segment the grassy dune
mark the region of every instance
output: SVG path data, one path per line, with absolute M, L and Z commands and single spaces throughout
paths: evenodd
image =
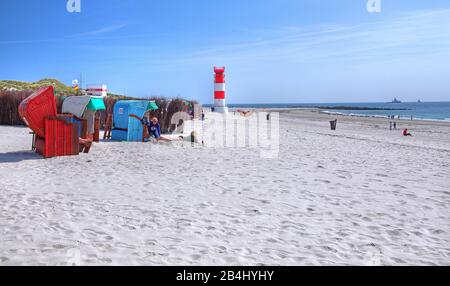
M 34 90 L 40 87 L 52 85 L 55 89 L 57 94 L 67 95 L 74 94 L 74 90 L 70 87 L 66 85 L 55 79 L 43 79 L 36 82 L 27 82 L 8 80 L 0 80 L 0 89 L 14 89 L 19 91 L 28 90 Z

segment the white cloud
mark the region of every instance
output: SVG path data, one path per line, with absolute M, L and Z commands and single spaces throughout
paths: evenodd
M 127 24 L 122 24 L 118 25 L 115 25 L 101 28 L 85 32 L 72 35 L 72 37 L 89 37 L 101 35 L 119 30 L 127 26 L 125 25 Z
M 442 10 L 411 13 L 403 17 L 387 21 L 353 25 L 333 25 L 313 27 L 290 27 L 277 30 L 246 32 L 257 40 L 242 40 L 239 44 L 223 42 L 199 51 L 185 52 L 176 58 L 168 58 L 164 61 L 168 64 L 193 63 L 207 62 L 219 58 L 226 62 L 240 62 L 244 63 L 255 60 L 296 62 L 296 63 L 316 61 L 333 58 L 344 57 L 348 60 L 355 56 L 375 59 L 379 58 L 386 59 L 392 56 L 399 57 L 399 51 L 403 51 L 410 56 L 413 52 L 418 56 L 440 52 L 450 51 L 450 34 L 450 9 Z
M 122 24 L 118 25 L 115 25 L 101 28 L 81 33 L 71 35 L 71 36 L 59 38 L 51 39 L 40 39 L 22 40 L 0 41 L 0 45 L 11 45 L 24 44 L 47 43 L 58 43 L 65 42 L 71 39 L 87 39 L 91 40 L 103 35 L 119 30 L 127 26 L 126 24 Z

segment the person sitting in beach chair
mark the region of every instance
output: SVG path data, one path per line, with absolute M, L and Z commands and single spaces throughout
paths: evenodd
M 149 135 L 150 133 L 150 138 L 153 138 L 157 140 L 158 141 L 163 141 L 170 142 L 174 140 L 161 136 L 161 130 L 158 118 L 154 117 L 149 120 L 145 117 L 141 120 L 141 122 L 142 124 L 147 126 Z
M 412 136 L 412 134 L 407 130 L 409 129 L 405 129 L 403 132 L 403 136 Z

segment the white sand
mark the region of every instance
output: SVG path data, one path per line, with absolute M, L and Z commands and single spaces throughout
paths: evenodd
M 378 265 L 450 265 L 450 124 L 403 121 L 399 128 L 408 126 L 415 136 L 410 138 L 401 137 L 401 131 L 388 131 L 389 122 L 381 119 L 347 118 L 339 117 L 338 131 L 330 132 L 328 120 L 333 117 L 308 111 L 297 111 L 281 114 L 281 142 L 279 159 L 261 159 L 258 150 L 245 148 L 235 149 L 211 148 L 133 143 L 97 143 L 88 155 L 45 160 L 30 151 L 31 138 L 26 128 L 0 126 L 0 265 L 261 265 Z

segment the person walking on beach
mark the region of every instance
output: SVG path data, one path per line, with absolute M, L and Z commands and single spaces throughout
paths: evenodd
M 393 126 L 394 130 L 398 129 L 397 128 L 397 124 L 396 121 L 394 121 Z
M 391 132 L 393 128 L 393 124 L 391 120 L 390 122 L 390 128 Z

